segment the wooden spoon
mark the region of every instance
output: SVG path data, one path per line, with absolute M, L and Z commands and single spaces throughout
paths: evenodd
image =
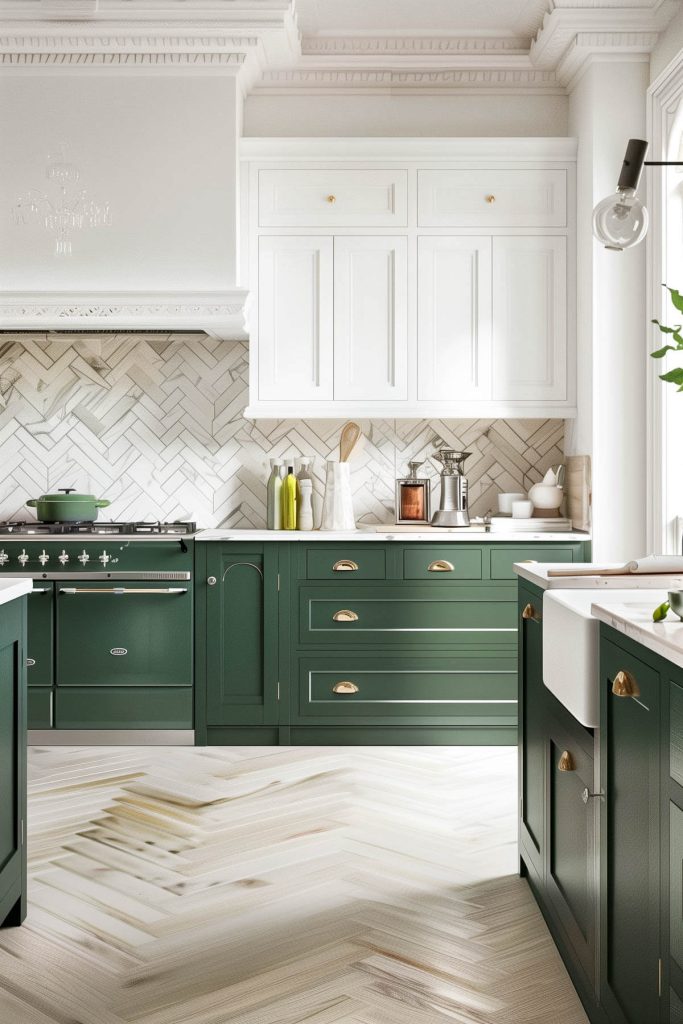
M 340 438 L 340 462 L 344 462 L 349 461 L 351 455 L 361 435 L 361 429 L 357 423 L 350 421 L 343 427 Z

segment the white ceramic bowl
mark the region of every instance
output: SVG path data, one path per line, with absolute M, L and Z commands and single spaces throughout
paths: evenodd
M 512 502 L 512 519 L 528 519 L 532 517 L 534 508 L 533 502 L 530 500 L 521 500 Z
M 498 508 L 500 513 L 508 515 L 512 513 L 512 506 L 513 502 L 526 499 L 526 495 L 523 493 L 514 493 L 506 492 L 498 494 Z

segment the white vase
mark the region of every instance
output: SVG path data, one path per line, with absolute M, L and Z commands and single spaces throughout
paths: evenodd
M 322 515 L 321 530 L 329 531 L 334 530 L 355 530 L 356 526 L 353 508 L 350 474 L 350 464 L 346 462 L 327 461 L 326 466 L 326 481 Z

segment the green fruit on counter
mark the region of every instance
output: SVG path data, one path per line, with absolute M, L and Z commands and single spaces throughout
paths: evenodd
M 670 609 L 670 603 L 665 601 L 656 608 L 653 613 L 653 621 L 657 622 L 661 621 L 665 619 Z

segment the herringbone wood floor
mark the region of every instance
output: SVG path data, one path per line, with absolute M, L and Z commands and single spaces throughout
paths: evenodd
M 23 928 L 0 931 L 0 1021 L 5 1024 L 344 1024 L 586 1024 L 586 1019 L 525 882 L 516 877 L 515 752 L 512 748 L 317 749 L 251 748 L 34 748 L 30 754 L 29 854 L 30 858 L 29 917 Z

